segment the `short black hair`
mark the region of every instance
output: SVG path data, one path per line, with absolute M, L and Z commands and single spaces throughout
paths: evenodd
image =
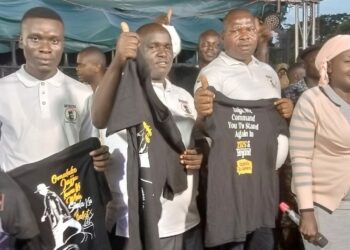
M 317 44 L 310 46 L 300 52 L 299 57 L 300 59 L 305 60 L 306 57 L 313 52 L 316 51 L 320 50 L 321 46 L 320 44 Z
M 204 36 L 208 35 L 211 35 L 216 36 L 220 38 L 220 34 L 216 31 L 212 29 L 208 29 L 210 30 L 207 30 L 203 32 L 199 35 L 199 42 Z
M 228 18 L 232 15 L 238 12 L 244 12 L 251 15 L 253 19 L 254 17 L 254 16 L 252 12 L 248 9 L 240 8 L 236 8 L 238 9 L 233 9 L 228 12 L 225 16 L 223 20 L 224 32 L 225 30 L 225 26 L 226 28 Z
M 26 19 L 33 18 L 43 18 L 47 19 L 56 20 L 64 24 L 63 20 L 59 14 L 53 10 L 49 8 L 43 7 L 35 7 L 33 8 L 28 10 L 23 16 L 21 20 L 21 25 Z

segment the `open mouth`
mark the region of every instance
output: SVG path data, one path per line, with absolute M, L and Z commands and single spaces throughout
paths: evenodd
M 169 64 L 169 62 L 165 61 L 159 61 L 161 62 L 157 62 L 156 65 L 162 67 L 167 67 Z

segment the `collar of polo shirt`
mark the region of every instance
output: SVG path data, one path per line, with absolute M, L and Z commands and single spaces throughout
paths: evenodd
M 16 72 L 17 76 L 24 86 L 29 87 L 33 87 L 37 86 L 42 82 L 48 83 L 56 87 L 62 86 L 61 85 L 62 83 L 64 78 L 64 74 L 58 69 L 56 74 L 50 78 L 46 80 L 40 80 L 27 73 L 24 68 L 24 65 L 22 65 L 20 69 Z
M 230 66 L 235 65 L 241 64 L 245 64 L 244 62 L 240 61 L 229 56 L 223 51 L 221 53 L 220 51 L 220 56 L 225 63 Z M 259 64 L 259 60 L 257 59 L 253 56 L 252 55 L 252 60 L 249 64 L 253 63 L 258 64 Z

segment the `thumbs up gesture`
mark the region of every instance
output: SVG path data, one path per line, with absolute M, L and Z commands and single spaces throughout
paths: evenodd
M 173 9 L 169 8 L 166 15 L 161 15 L 156 18 L 154 22 L 159 24 L 170 25 L 172 14 L 172 10 Z
M 215 96 L 213 92 L 209 90 L 208 89 L 209 84 L 207 79 L 204 75 L 200 75 L 198 78 L 199 82 L 200 80 L 201 87 L 196 90 L 194 97 L 194 102 L 198 115 L 198 117 L 203 118 L 212 114 L 213 110 L 213 101 Z
M 137 50 L 140 44 L 140 39 L 138 35 L 134 32 L 130 32 L 130 28 L 126 22 L 122 22 L 121 25 L 121 29 L 122 31 L 117 42 L 116 47 L 116 55 L 118 62 L 119 60 L 119 65 L 124 65 L 127 60 L 128 59 L 132 59 L 136 58 L 137 54 Z

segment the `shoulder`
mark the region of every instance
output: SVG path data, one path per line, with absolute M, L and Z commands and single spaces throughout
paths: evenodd
M 225 62 L 224 61 L 221 57 L 221 53 L 219 56 L 212 61 L 200 71 L 200 74 L 202 74 L 202 73 L 206 75 L 213 74 L 218 74 L 218 72 L 217 71 L 222 69 L 222 68 L 226 66 Z
M 63 79 L 63 83 L 67 89 L 68 88 L 70 91 L 74 91 L 73 93 L 77 94 L 78 95 L 82 95 L 88 97 L 92 95 L 92 90 L 90 86 L 86 84 L 82 83 L 67 75 L 62 72 L 60 72 L 61 76 L 61 79 Z
M 5 88 L 15 86 L 14 84 L 16 84 L 20 83 L 20 82 L 17 76 L 17 72 L 15 72 L 2 78 L 0 78 L 0 88 Z
M 321 91 L 319 87 L 317 86 L 314 87 L 309 89 L 308 89 L 302 93 L 302 94 L 299 99 L 299 101 L 303 102 L 314 103 L 317 101 L 317 97 L 318 98 L 322 95 L 324 95 Z
M 256 59 L 254 60 L 257 60 L 258 64 L 258 66 L 261 70 L 265 71 L 265 73 L 270 75 L 273 76 L 273 77 L 278 79 L 278 76 L 275 70 L 268 64 L 264 62 L 260 61 Z
M 317 112 L 317 111 L 320 107 L 319 103 L 322 101 L 324 94 L 323 94 L 318 86 L 317 86 L 303 92 L 298 100 L 297 104 L 296 102 L 295 108 L 296 112 L 297 112 L 306 113 L 304 112 L 310 111 Z
M 173 94 L 175 94 L 179 96 L 184 99 L 189 100 L 191 100 L 192 102 L 193 98 L 192 95 L 186 90 L 184 88 L 177 86 L 173 84 L 170 86 L 172 86 L 172 90 Z

